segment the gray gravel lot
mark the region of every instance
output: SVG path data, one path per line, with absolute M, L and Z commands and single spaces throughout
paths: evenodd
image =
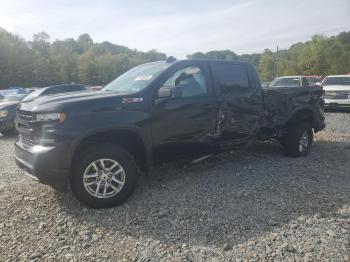
M 16 168 L 13 159 L 13 149 L 14 137 L 0 139 L 0 261 L 82 261 L 258 261 L 263 260 L 286 261 L 349 261 L 350 243 L 350 113 L 327 113 L 327 129 L 318 134 L 311 154 L 306 158 L 288 158 L 283 156 L 281 146 L 273 143 L 259 143 L 244 151 L 222 153 L 196 164 L 187 165 L 182 161 L 163 165 L 156 168 L 150 176 L 141 179 L 135 193 L 126 204 L 116 208 L 105 210 L 92 210 L 80 205 L 71 195 L 57 193 L 50 188 L 32 181 Z

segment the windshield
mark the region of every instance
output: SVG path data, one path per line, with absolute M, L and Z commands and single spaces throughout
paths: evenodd
M 327 77 L 322 84 L 323 86 L 332 85 L 350 85 L 350 76 L 348 77 Z
M 301 87 L 301 85 L 300 78 L 296 78 L 290 77 L 292 78 L 275 78 L 270 85 L 270 87 Z
M 138 92 L 142 90 L 153 80 L 163 72 L 167 68 L 172 64 L 161 61 L 162 62 L 157 62 L 145 64 L 135 67 L 123 74 L 107 85 L 101 90 L 106 91 L 112 91 L 125 94 L 130 94 Z

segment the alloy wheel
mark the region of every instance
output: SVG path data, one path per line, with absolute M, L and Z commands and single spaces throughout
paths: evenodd
M 83 183 L 85 188 L 88 193 L 94 197 L 103 199 L 110 198 L 114 196 L 120 192 L 123 187 L 125 183 L 125 173 L 124 169 L 117 161 L 110 159 L 99 159 L 89 164 L 84 173 L 83 178 Z

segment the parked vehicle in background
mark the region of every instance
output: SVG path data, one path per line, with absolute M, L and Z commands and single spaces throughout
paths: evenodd
M 7 89 L 8 90 L 23 90 L 26 88 L 22 87 L 12 86 Z
M 269 86 L 270 87 L 309 87 L 309 83 L 306 77 L 302 76 L 284 76 L 282 77 L 278 77 L 273 80 Z
M 261 83 L 261 87 L 264 88 L 270 86 L 271 82 L 263 81 Z
M 4 134 L 9 133 L 15 130 L 14 119 L 15 119 L 16 111 L 17 106 L 22 102 L 29 102 L 40 96 L 50 95 L 62 93 L 73 92 L 87 90 L 85 85 L 75 84 L 66 84 L 62 85 L 58 85 L 42 88 L 29 88 L 13 87 L 2 92 L 5 96 L 0 104 L 0 132 Z
M 322 130 L 325 126 L 321 100 L 322 88 L 277 87 L 262 89 L 258 75 L 252 65 L 242 62 L 214 60 L 191 60 L 177 61 L 173 59 L 141 65 L 130 70 L 117 78 L 98 92 L 90 91 L 39 97 L 31 101 L 21 103 L 17 111 L 16 126 L 19 132 L 19 139 L 15 145 L 15 157 L 17 165 L 38 180 L 59 190 L 65 191 L 71 188 L 76 197 L 82 202 L 90 206 L 99 208 L 114 206 L 125 202 L 134 190 L 140 170 L 148 172 L 153 164 L 181 157 L 198 157 L 211 153 L 245 147 L 257 140 L 278 139 L 284 147 L 286 155 L 296 157 L 307 156 L 311 150 L 313 133 Z
M 86 91 L 87 89 L 85 85 L 79 84 L 61 84 L 63 85 L 58 85 L 50 86 L 38 89 L 32 92 L 24 98 L 22 102 L 28 102 L 42 96 L 58 94 L 63 93 L 73 92 L 82 91 Z
M 320 85 L 322 81 L 325 78 L 322 76 L 305 76 L 310 86 L 316 85 Z
M 25 95 L 17 95 L 15 96 L 9 96 L 3 99 L 0 103 L 0 133 L 5 134 L 9 133 L 14 131 L 15 129 L 14 121 L 16 113 L 16 109 Z
M 29 94 L 28 93 L 25 88 L 17 87 L 11 87 L 13 88 L 2 90 L 0 90 L 0 95 L 4 97 L 12 96 L 23 95 Z
M 323 80 L 321 84 L 323 87 L 325 94 L 324 96 L 325 100 L 325 107 L 329 109 L 350 109 L 350 75 L 330 75 Z

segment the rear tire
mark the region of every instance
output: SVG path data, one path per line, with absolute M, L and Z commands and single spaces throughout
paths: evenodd
M 292 157 L 304 157 L 308 155 L 310 153 L 313 141 L 313 133 L 312 129 L 309 124 L 305 123 L 296 123 L 292 126 L 288 127 L 287 134 L 284 136 L 283 141 L 285 155 Z
M 94 208 L 110 208 L 121 204 L 125 202 L 133 192 L 136 186 L 138 175 L 138 170 L 134 158 L 125 150 L 121 147 L 116 145 L 103 144 L 89 147 L 83 150 L 78 158 L 74 160 L 75 164 L 72 169 L 71 178 L 71 188 L 73 193 L 79 201 L 88 206 Z

